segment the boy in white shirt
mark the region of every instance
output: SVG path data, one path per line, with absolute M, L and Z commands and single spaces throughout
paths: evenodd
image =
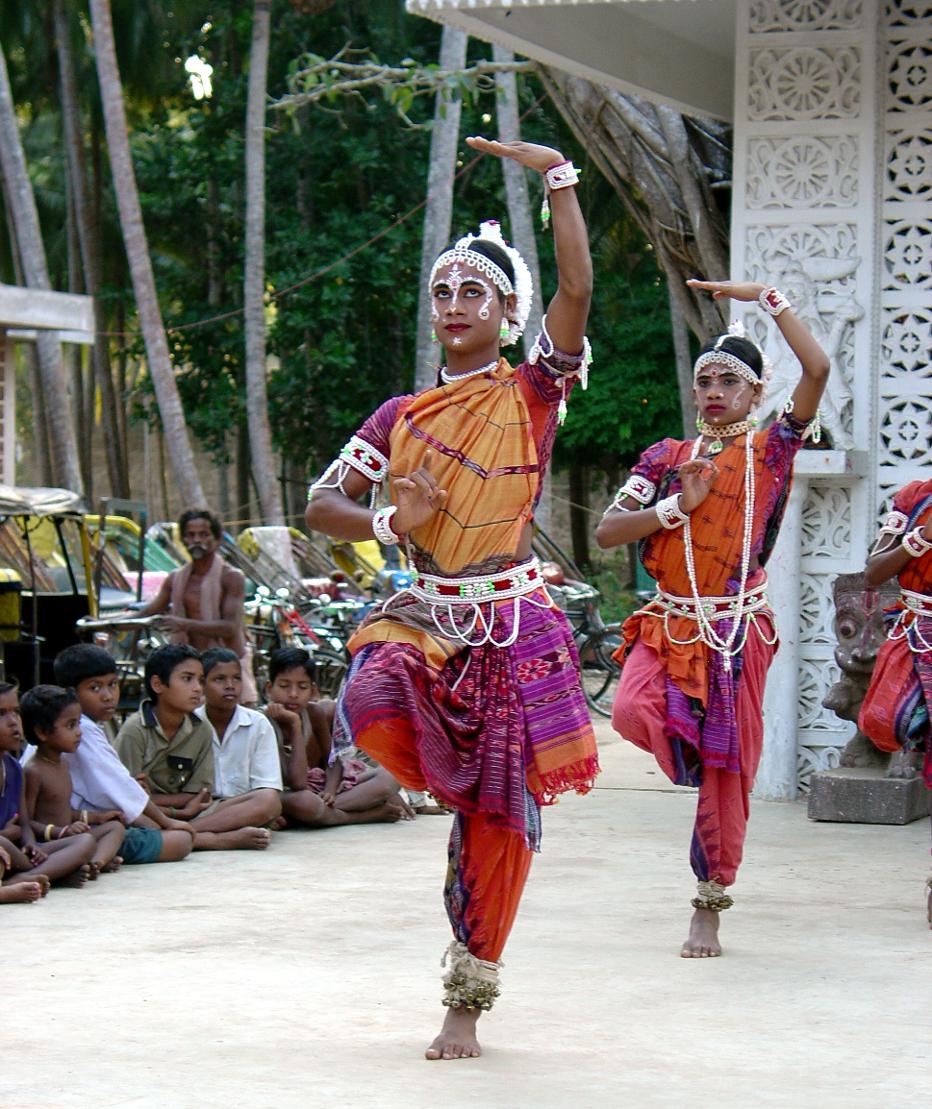
M 94 645 L 82 643 L 63 649 L 53 662 L 56 683 L 66 688 L 74 688 L 81 706 L 81 743 L 76 751 L 62 755 L 72 779 L 71 807 L 78 811 L 85 809 L 96 812 L 119 811 L 128 826 L 120 854 L 126 864 L 182 860 L 192 851 L 194 832 L 186 823 L 169 818 L 151 799 L 144 786 L 129 774 L 107 737 L 103 727 L 114 717 L 119 699 L 119 681 L 115 660 L 108 652 Z
M 264 824 L 274 820 L 281 814 L 282 777 L 276 736 L 269 721 L 263 714 L 239 704 L 242 688 L 241 662 L 235 652 L 228 648 L 210 648 L 202 654 L 205 703 L 194 712 L 210 723 L 214 732 L 213 748 L 215 781 L 214 796 L 224 801 L 250 794 L 258 811 L 252 822 Z

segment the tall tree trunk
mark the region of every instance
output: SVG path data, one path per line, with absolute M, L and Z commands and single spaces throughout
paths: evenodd
M 109 357 L 108 340 L 102 334 L 106 329 L 100 298 L 102 280 L 98 233 L 94 223 L 93 207 L 88 196 L 86 165 L 69 23 L 63 0 L 54 0 L 53 12 L 60 81 L 60 96 L 68 179 L 71 189 L 86 291 L 94 300 L 95 328 L 98 334 L 92 352 L 95 379 L 101 395 L 103 434 L 109 482 L 113 495 L 128 498 L 128 477 L 124 463 L 125 451 L 114 391 Z
M 512 241 L 527 263 L 533 282 L 533 299 L 523 339 L 525 355 L 529 352 L 540 329 L 543 315 L 543 302 L 532 207 L 525 168 L 513 160 L 507 158 L 502 161 L 511 236 Z M 516 74 L 512 70 L 496 74 L 497 97 L 496 108 L 499 140 L 504 142 L 520 140 L 520 130 Z M 552 486 L 551 473 L 548 467 L 543 484 L 543 489 L 535 514 L 536 522 L 545 530 L 550 529 L 552 513 Z M 493 60 L 506 64 L 515 61 L 513 52 L 496 44 L 493 48 Z
M 681 295 L 668 286 L 668 296 L 682 420 L 684 438 L 693 437 L 697 412 L 693 391 L 693 375 L 689 344 L 689 334 L 680 302 Z
M 280 525 L 284 523 L 281 492 L 276 476 L 268 414 L 264 288 L 265 280 L 264 251 L 265 221 L 265 127 L 267 76 L 270 29 L 270 0 L 255 0 L 254 6 L 249 71 L 245 145 L 246 173 L 245 251 L 243 293 L 245 336 L 246 409 L 254 476 L 258 495 L 260 515 L 265 523 Z
M 589 534 L 590 524 L 587 511 L 589 478 L 588 468 L 577 459 L 572 459 L 569 466 L 570 527 L 574 562 L 584 571 L 588 569 L 590 563 L 589 546 Z
M 10 87 L 4 53 L 0 49 L 0 160 L 13 222 L 12 232 L 15 237 L 27 287 L 50 290 L 46 256 L 34 196 L 28 174 Z M 62 360 L 61 345 L 55 332 L 38 330 L 36 343 L 39 375 L 42 381 L 43 405 L 48 423 L 54 482 L 79 493 L 84 492 L 74 432 L 69 413 L 68 390 Z
M 428 284 L 433 263 L 450 240 L 452 216 L 453 186 L 462 102 L 457 96 L 446 96 L 442 90 L 437 92 L 431 141 L 426 203 L 423 229 L 416 353 L 415 388 L 419 390 L 434 383 L 435 346 L 430 338 L 433 328 Z M 457 70 L 464 68 L 468 38 L 465 33 L 445 24 L 442 33 L 439 62 L 441 70 Z
M 542 291 L 540 285 L 540 273 L 532 210 L 525 167 L 506 157 L 502 162 L 512 242 L 525 259 L 530 271 L 534 287 L 531 310 L 523 338 L 525 353 L 529 351 L 540 328 L 543 311 Z M 496 73 L 497 98 L 496 107 L 499 140 L 505 142 L 521 140 L 516 75 L 512 70 Z M 514 53 L 496 44 L 493 48 L 494 62 L 509 64 L 514 61 Z
M 64 350 L 64 357 L 71 383 L 72 416 L 85 494 L 88 504 L 93 506 L 94 496 L 93 446 L 94 434 L 94 387 L 92 382 L 84 382 L 84 363 L 82 347 L 77 344 L 69 344 Z M 68 291 L 79 294 L 84 292 L 73 191 L 66 173 L 65 178 Z
M 149 372 L 152 379 L 176 484 L 182 500 L 186 505 L 203 504 L 205 499 L 198 474 L 173 371 L 156 289 L 131 157 L 121 85 L 115 49 L 109 0 L 90 0 L 96 61 L 112 176 L 125 248 L 131 274 L 139 319 L 147 354 Z

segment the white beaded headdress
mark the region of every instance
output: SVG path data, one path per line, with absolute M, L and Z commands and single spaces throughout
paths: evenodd
M 717 339 L 714 349 L 706 352 L 698 357 L 694 365 L 694 379 L 706 367 L 713 364 L 725 367 L 743 378 L 753 385 L 764 384 L 764 395 L 772 373 L 772 363 L 765 353 L 749 337 L 741 320 L 733 320 L 727 331 Z M 720 349 L 725 340 L 732 337 L 744 338 L 757 347 L 762 359 L 763 372 L 759 377 L 752 367 L 734 354 Z
M 513 316 L 507 317 L 510 325 L 507 337 L 502 340 L 504 346 L 515 343 L 524 330 L 530 311 L 533 293 L 533 283 L 530 272 L 523 258 L 515 248 L 504 241 L 498 221 L 491 220 L 481 222 L 478 235 L 468 234 L 459 239 L 453 246 L 438 257 L 431 271 L 429 286 L 432 290 L 438 270 L 455 262 L 468 264 L 489 278 L 506 297 L 514 293 L 516 298 L 516 306 Z M 515 279 L 513 284 L 501 267 L 484 255 L 470 249 L 471 243 L 481 240 L 495 244 L 507 254 L 513 264 Z

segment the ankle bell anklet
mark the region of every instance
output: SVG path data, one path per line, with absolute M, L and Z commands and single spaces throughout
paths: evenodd
M 449 966 L 443 977 L 445 995 L 442 1000 L 443 1005 L 453 1009 L 464 1008 L 489 1011 L 500 994 L 499 970 L 503 965 L 501 961 L 493 962 L 480 959 L 470 953 L 465 945 L 454 939 L 446 950 L 441 961 L 442 968 Z
M 694 909 L 703 909 L 718 913 L 731 907 L 734 903 L 733 898 L 725 892 L 725 887 L 716 881 L 701 881 L 697 882 L 698 895 L 690 901 Z

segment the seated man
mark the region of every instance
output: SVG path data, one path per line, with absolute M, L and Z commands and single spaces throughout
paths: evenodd
M 264 849 L 270 843 L 271 833 L 261 825 L 277 817 L 281 809 L 276 791 L 260 789 L 228 800 L 214 800 L 213 731 L 209 723 L 194 713 L 203 701 L 204 672 L 199 654 L 187 645 L 170 645 L 154 651 L 145 664 L 145 686 L 148 697 L 120 729 L 114 746 L 126 767 L 171 819 L 190 821 L 195 832 L 194 849 Z
M 57 684 L 75 690 L 81 709 L 81 742 L 78 749 L 62 756 L 71 774 L 72 808 L 96 813 L 119 810 L 127 827 L 120 853 L 126 864 L 138 864 L 182 860 L 192 851 L 194 832 L 189 824 L 169 818 L 122 764 L 104 729 L 115 715 L 119 698 L 119 679 L 115 659 L 105 650 L 88 642 L 66 647 L 54 659 L 54 673 Z
M 207 509 L 195 508 L 183 512 L 179 520 L 180 537 L 192 560 L 168 575 L 157 594 L 139 613 L 144 616 L 169 612 L 158 625 L 168 633 L 171 643 L 189 645 L 201 652 L 212 647 L 223 646 L 234 650 L 243 663 L 242 702 L 253 705 L 258 698 L 252 671 L 251 648 L 245 635 L 244 608 L 245 579 L 242 572 L 224 561 L 218 552 L 222 536 L 222 524 L 219 518 Z
M 212 731 L 215 776 L 214 795 L 223 801 L 243 803 L 244 799 L 251 798 L 251 804 L 264 806 L 256 822 L 274 821 L 281 813 L 282 778 L 276 737 L 269 720 L 261 713 L 239 704 L 242 691 L 241 663 L 235 652 L 226 648 L 213 648 L 203 653 L 205 702 L 195 713 L 210 724 Z

